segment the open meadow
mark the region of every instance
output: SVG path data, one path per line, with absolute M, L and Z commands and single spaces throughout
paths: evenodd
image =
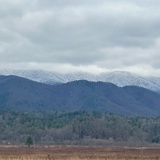
M 39 148 L 41 147 L 33 148 L 13 147 L 0 147 L 0 160 L 160 160 L 160 148 L 138 148 L 118 147 L 68 147 L 62 147 L 58 146 L 60 147 L 47 147 Z

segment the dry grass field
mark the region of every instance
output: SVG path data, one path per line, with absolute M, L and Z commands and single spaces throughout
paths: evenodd
M 40 148 L 41 147 L 36 148 L 32 148 L 14 147 L 0 147 L 0 160 L 160 160 L 160 148 L 133 148 L 113 147 L 52 147 L 46 148 L 48 147 Z

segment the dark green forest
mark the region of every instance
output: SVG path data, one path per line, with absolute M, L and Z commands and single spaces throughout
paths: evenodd
M 34 144 L 45 145 L 53 145 L 57 144 L 66 145 L 109 145 L 113 144 L 124 143 L 129 145 L 133 145 L 146 143 L 150 144 L 155 143 L 160 143 L 160 117 L 129 116 L 125 116 L 104 112 L 106 113 L 95 111 L 81 111 L 59 112 L 49 112 L 45 111 L 33 112 L 25 112 L 6 110 L 0 110 L 0 144 L 16 144 L 21 145 L 25 144 L 27 137 L 30 136 L 33 138 Z

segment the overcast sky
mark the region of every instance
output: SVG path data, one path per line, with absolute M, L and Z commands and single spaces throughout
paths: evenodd
M 154 75 L 160 74 L 160 0 L 0 0 L 0 68 L 25 69 L 42 69 L 51 71 L 66 72 L 82 71 L 94 73 L 99 73 L 107 71 L 121 70 Z

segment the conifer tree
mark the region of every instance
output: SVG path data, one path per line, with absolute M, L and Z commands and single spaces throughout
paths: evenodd
M 26 141 L 26 145 L 27 145 L 29 149 L 32 144 L 33 146 L 33 140 L 31 136 L 29 136 Z

